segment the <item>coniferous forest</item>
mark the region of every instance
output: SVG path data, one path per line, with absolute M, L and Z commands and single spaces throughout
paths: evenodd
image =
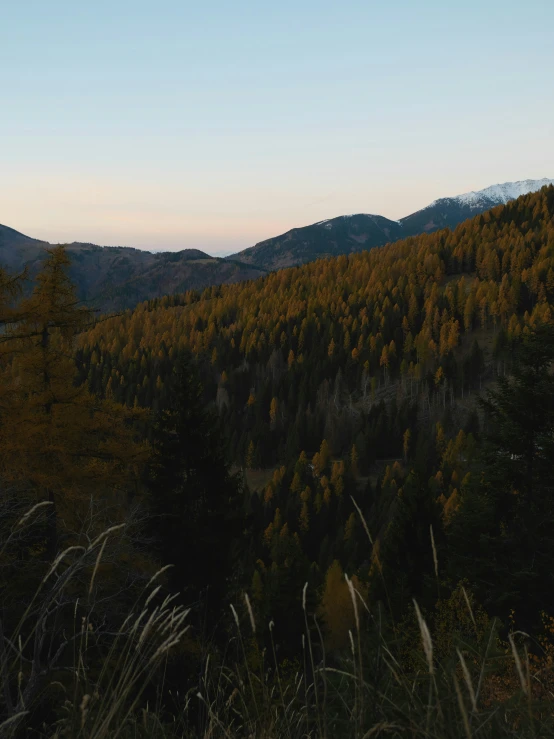
M 383 737 L 554 737 L 554 187 L 550 186 L 446 229 L 358 253 L 314 261 L 253 280 L 149 300 L 121 313 L 101 316 L 80 304 L 67 273 L 71 263 L 63 247 L 51 248 L 36 277 L 0 270 L 0 737 L 356 738 Z

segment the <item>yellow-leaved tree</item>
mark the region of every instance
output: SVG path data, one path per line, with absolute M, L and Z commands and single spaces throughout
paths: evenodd
M 349 630 L 353 632 L 356 626 L 355 614 L 350 590 L 346 581 L 343 570 L 338 560 L 334 560 L 327 571 L 320 607 L 320 614 L 324 622 L 325 646 L 330 651 L 342 648 L 348 644 L 349 638 L 348 634 Z M 351 579 L 354 589 L 365 598 L 368 590 L 355 574 Z M 364 607 L 358 601 L 358 611 L 360 615 Z
M 137 437 L 132 423 L 137 414 L 109 400 L 93 396 L 84 384 L 78 385 L 75 349 L 79 333 L 93 321 L 91 312 L 78 304 L 73 286 L 67 275 L 69 260 L 62 246 L 49 250 L 31 295 L 17 302 L 13 296 L 22 281 L 0 273 L 0 324 L 5 325 L 0 341 L 0 478 L 27 490 L 36 501 L 49 500 L 53 505 L 52 525 L 49 538 L 52 548 L 59 533 L 80 530 L 90 513 L 92 499 L 101 500 L 104 515 L 96 516 L 97 526 L 118 522 L 125 508 L 126 497 L 133 492 L 148 454 L 148 446 Z

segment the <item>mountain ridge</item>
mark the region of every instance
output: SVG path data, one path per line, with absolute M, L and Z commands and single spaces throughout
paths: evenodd
M 460 223 L 480 213 L 551 184 L 554 180 L 544 178 L 540 180 L 524 180 L 493 185 L 481 190 L 435 200 L 424 208 L 396 221 L 377 214 L 351 214 L 323 220 L 307 226 L 297 227 L 225 258 L 213 257 L 198 249 L 187 249 L 176 252 L 148 251 L 126 246 L 99 246 L 75 241 L 65 246 L 71 259 L 70 276 L 76 285 L 78 297 L 92 308 L 105 312 L 130 308 L 142 301 L 182 292 L 257 278 L 273 270 L 304 264 L 315 259 L 353 253 L 378 247 L 404 238 L 447 228 L 454 228 Z M 53 245 L 0 224 L 0 264 L 15 273 L 27 266 L 32 279 L 44 257 L 45 250 Z
M 187 249 L 177 252 L 152 252 L 124 246 L 101 246 L 80 242 L 73 242 L 65 245 L 71 260 L 69 275 L 76 286 L 78 298 L 93 309 L 106 312 L 134 307 L 137 303 L 171 293 L 178 293 L 193 289 L 201 290 L 209 286 L 257 278 L 266 272 L 262 269 L 209 255 L 201 250 Z M 39 269 L 46 250 L 56 245 L 29 237 L 9 227 L 0 225 L 0 265 L 15 273 L 27 266 L 31 280 Z
M 375 214 L 362 213 L 339 216 L 302 227 L 296 227 L 282 234 L 260 242 L 227 258 L 271 270 L 305 263 L 314 259 L 337 255 L 341 253 L 354 253 L 360 250 L 382 246 L 386 243 L 422 233 L 429 233 L 447 227 L 453 228 L 468 218 L 514 199 L 522 195 L 537 191 L 543 187 L 554 183 L 553 179 L 543 178 L 539 180 L 523 180 L 493 185 L 478 191 L 472 191 L 459 195 L 437 199 L 425 207 L 398 220 L 394 220 Z

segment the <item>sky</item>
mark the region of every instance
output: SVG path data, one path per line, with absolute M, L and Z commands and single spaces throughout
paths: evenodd
M 78 2 L 66 0 L 0 1 L 0 222 L 31 236 L 54 242 L 79 241 L 153 249 L 198 248 L 218 256 L 232 253 L 295 227 L 343 214 L 363 212 L 399 219 L 439 197 L 454 195 L 501 182 L 554 176 L 554 2 L 550 0 L 440 0 L 316 0 L 256 0 L 151 0 Z

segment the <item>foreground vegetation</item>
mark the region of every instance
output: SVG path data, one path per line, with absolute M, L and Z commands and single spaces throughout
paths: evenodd
M 63 248 L 50 252 L 31 295 L 23 290 L 26 275 L 0 274 L 0 503 L 2 507 L 0 539 L 0 734 L 8 736 L 353 737 L 386 736 L 477 737 L 554 735 L 552 703 L 554 642 L 554 475 L 554 327 L 551 316 L 554 282 L 554 188 L 547 188 L 456 228 L 351 257 L 319 262 L 248 283 L 141 305 L 134 312 L 97 321 L 76 301 Z M 263 467 L 261 491 L 248 490 L 243 470 Z
M 497 622 L 489 620 L 462 584 L 448 601 L 439 601 L 428 622 L 414 602 L 414 617 L 402 625 L 391 626 L 381 605 L 371 611 L 351 580 L 345 579 L 355 621 L 346 650 L 326 654 L 321 624 L 308 611 L 306 589 L 303 593 L 304 638 L 299 663 L 279 660 L 277 645 L 263 651 L 248 595 L 231 610 L 233 616 L 227 649 L 221 650 L 214 644 L 193 644 L 189 611 L 175 603 L 175 597 L 159 595 L 163 571 L 156 572 L 139 589 L 125 616 L 107 617 L 105 603 L 107 582 L 101 582 L 102 563 L 117 560 L 125 527 L 111 527 L 86 546 L 68 548 L 57 556 L 9 637 L 2 633 L 1 665 L 5 720 L 0 725 L 1 736 L 112 737 L 368 737 L 372 736 L 473 737 L 542 737 L 554 735 L 551 648 L 515 631 L 502 640 Z M 8 534 L 2 552 L 3 558 L 15 541 L 40 526 L 48 506 L 39 505 L 23 514 Z M 175 690 L 175 668 L 181 661 L 202 660 L 195 679 Z

